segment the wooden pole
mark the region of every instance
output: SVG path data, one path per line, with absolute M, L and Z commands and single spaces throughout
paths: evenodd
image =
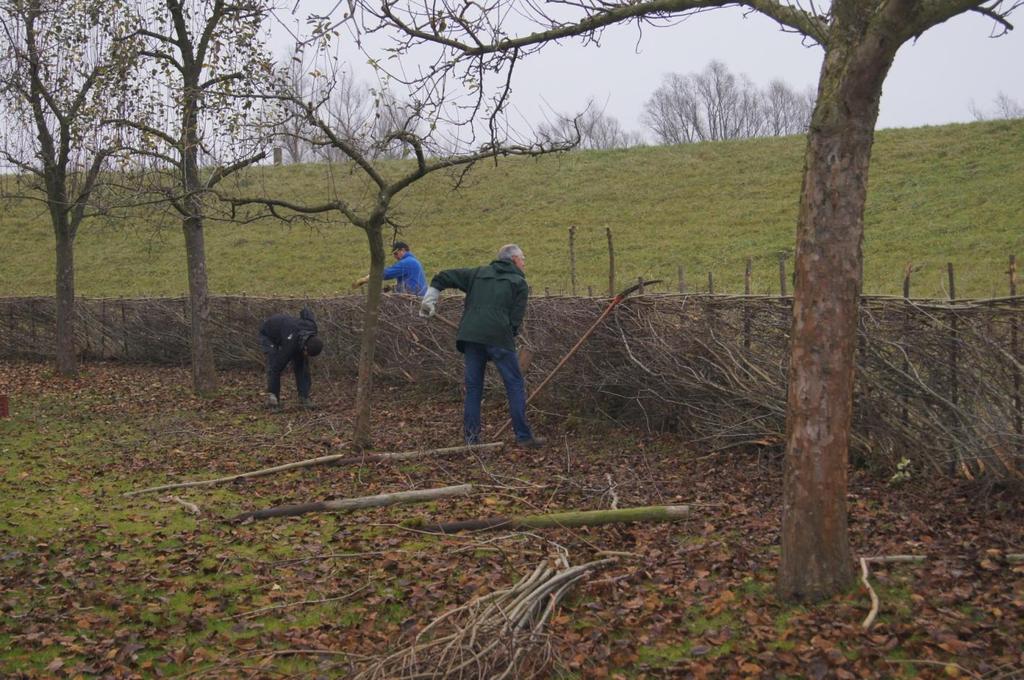
M 128 335 L 128 327 L 126 317 L 125 303 L 123 299 L 121 302 L 122 332 L 124 351 L 124 358 L 127 359 L 129 354 Z
M 501 529 L 514 530 L 590 526 L 597 526 L 611 523 L 665 521 L 675 521 L 690 517 L 690 506 L 647 506 L 643 507 L 610 510 L 583 511 L 521 516 L 487 518 L 413 527 L 421 531 L 432 533 L 452 533 L 469 530 L 488 530 Z
M 950 322 L 949 349 L 950 401 L 955 409 L 957 407 L 959 398 L 958 351 L 959 338 L 958 317 L 955 310 L 951 310 L 949 316 Z M 952 262 L 948 262 L 947 266 L 949 293 L 949 299 L 951 303 L 955 302 L 956 296 L 954 266 Z M 955 449 L 950 462 L 950 474 L 955 474 L 957 467 L 963 465 L 959 455 L 959 450 Z M 957 413 L 954 409 L 952 417 L 955 424 L 959 421 Z
M 645 290 L 645 282 L 642 276 L 637 278 L 638 294 L 644 294 Z
M 609 284 L 608 293 L 610 297 L 614 297 L 616 288 L 615 279 L 615 263 L 613 241 L 612 230 L 607 226 L 606 231 L 608 245 L 609 263 Z
M 745 349 L 749 349 L 751 345 L 751 318 L 749 301 L 744 301 L 744 320 L 743 324 L 744 340 L 744 345 Z M 744 295 L 748 297 L 751 293 L 752 273 L 752 257 L 747 256 L 744 278 Z
M 588 285 L 588 297 L 593 297 L 593 287 L 592 285 Z
M 787 293 L 785 260 L 786 261 L 786 252 L 780 252 L 778 257 L 779 263 L 780 296 L 785 297 Z
M 950 317 L 950 325 L 951 329 L 950 342 L 950 373 L 951 401 L 955 406 L 958 402 L 958 341 L 959 337 L 958 326 L 958 317 L 954 311 Z M 950 261 L 947 265 L 949 292 L 949 299 L 951 303 L 956 301 L 956 295 L 954 271 L 954 265 Z
M 105 341 L 107 321 L 107 308 L 106 301 L 104 298 L 101 302 L 100 336 L 99 359 L 101 361 L 105 359 Z
M 576 297 L 577 291 L 577 278 L 576 265 L 575 246 L 576 226 L 571 224 L 568 231 L 569 235 L 569 256 L 570 260 L 571 294 Z
M 911 314 L 910 307 L 911 277 L 913 270 L 913 264 L 909 261 L 905 269 L 903 281 L 903 297 L 905 302 L 905 306 L 903 322 L 903 339 L 904 345 L 910 333 Z M 909 405 L 909 394 L 905 391 L 901 396 L 902 405 L 901 412 L 901 422 L 904 427 L 908 425 Z M 909 374 L 909 359 L 904 351 L 903 357 L 902 370 L 904 375 Z
M 353 456 L 344 454 L 330 455 L 304 460 L 263 469 L 214 479 L 174 483 L 127 492 L 122 496 L 131 496 L 177 488 L 209 486 L 265 476 L 285 471 L 307 467 L 330 464 L 339 465 L 405 460 L 429 456 L 439 456 L 470 451 L 483 451 L 498 450 L 504 446 L 501 442 L 485 444 L 468 445 L 446 448 L 394 453 L 369 454 Z
M 625 299 L 636 290 L 639 286 L 631 286 L 614 296 L 597 319 L 587 330 L 574 345 L 562 358 L 543 380 L 527 397 L 525 404 L 529 405 L 533 400 L 553 378 L 558 372 L 572 357 L 610 313 Z M 500 427 L 495 436 L 500 436 L 513 422 L 509 419 Z M 645 283 L 660 283 L 662 280 L 652 280 Z
M 678 285 L 679 293 L 685 294 L 686 290 L 685 279 L 685 271 L 683 265 L 678 265 L 677 271 L 678 275 Z
M 708 293 L 714 295 L 714 285 L 713 274 L 710 270 L 708 273 Z
M 1022 404 L 1021 387 L 1022 379 L 1020 366 L 1021 360 L 1021 352 L 1018 316 L 1014 313 L 1011 317 L 1011 352 L 1016 361 L 1013 372 L 1014 380 L 1015 430 L 1018 435 L 1024 435 L 1024 427 L 1021 426 L 1024 419 L 1024 404 Z M 1009 255 L 1009 285 L 1012 307 L 1016 308 L 1018 304 L 1017 275 L 1016 255 Z M 1024 441 L 1021 446 L 1024 448 Z
M 290 517 L 315 512 L 343 512 L 394 505 L 430 501 L 449 497 L 470 495 L 474 487 L 470 483 L 455 486 L 381 494 L 377 495 L 300 504 L 278 506 L 256 511 L 242 513 L 234 517 L 231 521 L 257 520 L 278 517 Z

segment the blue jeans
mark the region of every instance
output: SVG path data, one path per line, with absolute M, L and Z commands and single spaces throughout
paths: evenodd
M 464 341 L 465 375 L 464 432 L 466 443 L 478 443 L 481 429 L 481 404 L 483 393 L 485 369 L 488 361 L 493 362 L 500 374 L 505 385 L 513 427 L 517 441 L 525 441 L 533 438 L 532 432 L 526 418 L 526 404 L 525 383 L 521 373 L 517 355 L 515 352 L 496 346 Z

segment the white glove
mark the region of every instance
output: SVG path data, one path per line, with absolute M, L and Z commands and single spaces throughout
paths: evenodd
M 437 303 L 440 295 L 440 290 L 433 287 L 429 287 L 427 292 L 422 300 L 419 312 L 419 316 L 425 318 L 430 318 L 435 315 Z

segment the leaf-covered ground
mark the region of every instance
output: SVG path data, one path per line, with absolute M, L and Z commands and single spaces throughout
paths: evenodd
M 535 414 L 536 423 L 553 444 L 541 453 L 520 450 L 392 464 L 311 468 L 234 484 L 125 498 L 122 492 L 164 482 L 220 476 L 347 450 L 351 394 L 317 385 L 320 410 L 272 413 L 261 410 L 259 372 L 224 373 L 221 395 L 208 401 L 191 398 L 185 369 L 89 365 L 78 381 L 57 380 L 48 366 L 15 363 L 0 366 L 0 392 L 10 395 L 12 416 L 0 423 L 0 675 L 6 677 L 341 677 L 361 667 L 369 657 L 398 649 L 428 622 L 453 606 L 512 582 L 561 553 L 577 565 L 606 550 L 621 553 L 618 563 L 576 586 L 550 625 L 554 655 L 549 677 L 835 677 L 1020 677 L 1024 672 L 1024 566 L 1007 563 L 1006 554 L 1024 552 L 1023 501 L 1006 493 L 914 478 L 894 489 L 879 472 L 852 471 L 849 498 L 852 539 L 856 555 L 920 554 L 929 557 L 924 564 L 874 565 L 871 580 L 882 602 L 877 623 L 867 633 L 860 628 L 871 604 L 863 587 L 812 608 L 781 603 L 774 596 L 781 472 L 777 457 L 757 450 L 706 455 L 669 436 L 649 437 L 582 418 Z M 694 507 L 692 518 L 674 523 L 436 537 L 400 525 L 411 517 L 435 521 L 527 512 L 607 508 L 615 496 L 621 506 L 684 502 Z M 380 388 L 375 411 L 375 440 L 380 451 L 399 451 L 459 444 L 460 395 L 404 386 Z M 236 524 L 225 521 L 239 512 L 280 504 L 465 483 L 480 484 L 481 494 L 436 503 Z M 505 420 L 499 397 L 485 403 L 485 417 L 493 427 Z M 199 506 L 197 517 L 171 496 Z

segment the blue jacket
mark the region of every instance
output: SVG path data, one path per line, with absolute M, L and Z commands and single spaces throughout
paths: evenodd
M 411 252 L 407 252 L 402 259 L 385 268 L 383 275 L 383 280 L 396 279 L 395 292 L 413 294 L 419 296 L 424 296 L 428 288 L 423 267 Z

